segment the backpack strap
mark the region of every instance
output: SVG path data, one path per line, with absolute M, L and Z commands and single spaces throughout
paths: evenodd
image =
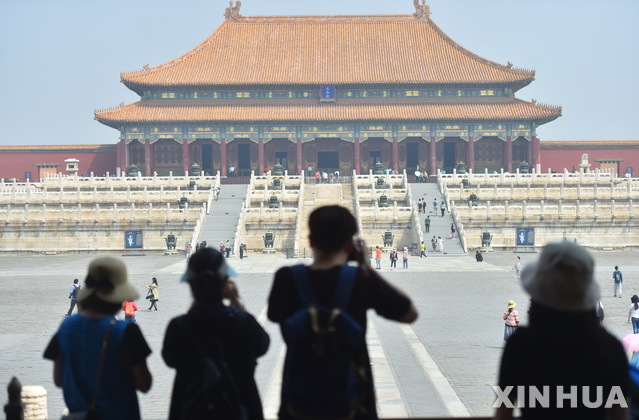
M 301 264 L 299 265 L 295 265 L 290 267 L 298 292 L 298 294 L 304 306 L 308 306 L 312 304 L 316 303 L 316 298 L 314 293 L 311 287 L 306 266 Z
M 338 281 L 334 296 L 333 303 L 333 307 L 345 309 L 349 301 L 357 272 L 357 268 L 345 265 L 341 267 Z

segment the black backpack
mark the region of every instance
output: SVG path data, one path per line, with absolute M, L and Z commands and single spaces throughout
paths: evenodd
M 344 310 L 348 304 L 357 272 L 357 268 L 342 265 L 333 300 L 332 307 L 319 306 L 308 278 L 307 268 L 303 265 L 296 265 L 291 268 L 299 296 L 305 307 L 282 323 L 282 334 L 287 346 L 286 367 L 282 385 L 287 404 L 286 410 L 294 417 L 308 419 L 350 419 L 362 409 L 362 401 L 365 394 L 363 383 L 366 376 L 366 370 L 355 362 L 357 350 L 361 346 L 364 332 L 363 327 Z
M 212 339 L 209 346 L 205 346 L 197 337 L 185 317 L 177 318 L 177 322 L 186 333 L 191 343 L 192 348 L 196 350 L 198 359 L 197 366 L 187 383 L 183 392 L 184 398 L 180 415 L 180 419 L 185 420 L 209 419 L 216 418 L 228 420 L 244 420 L 248 418 L 246 409 L 242 404 L 234 378 L 225 360 L 223 351 L 217 339 Z

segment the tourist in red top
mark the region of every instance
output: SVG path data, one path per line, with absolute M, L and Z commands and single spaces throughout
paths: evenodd
M 138 311 L 138 307 L 136 303 L 133 301 L 125 301 L 123 304 L 122 309 L 125 313 L 125 321 L 129 322 L 134 323 L 136 322 L 135 317 L 135 312 Z

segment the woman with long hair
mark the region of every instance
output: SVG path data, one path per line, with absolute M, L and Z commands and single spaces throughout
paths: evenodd
M 639 298 L 636 294 L 631 297 L 631 303 L 628 318 L 628 323 L 632 321 L 633 331 L 634 335 L 639 333 Z
M 136 389 L 146 393 L 151 388 L 152 378 L 145 360 L 152 353 L 138 326 L 134 323 L 117 320 L 115 316 L 120 310 L 124 302 L 134 300 L 140 296 L 134 287 L 128 282 L 126 266 L 121 260 L 111 257 L 103 257 L 95 260 L 90 264 L 84 286 L 78 294 L 79 313 L 65 319 L 45 350 L 44 357 L 54 361 L 54 383 L 62 389 L 69 412 L 74 413 L 91 410 L 101 419 L 139 420 L 140 415 Z
M 150 285 L 145 286 L 149 291 L 152 295 L 151 299 L 150 300 L 150 306 L 148 309 L 150 312 L 154 307 L 156 312 L 158 310 L 157 305 L 157 301 L 159 300 L 158 289 L 158 283 L 157 278 L 153 277 L 152 280 L 152 284 Z
M 193 403 L 193 389 L 189 388 L 190 380 L 201 366 L 200 362 L 204 356 L 202 350 L 220 366 L 227 366 L 242 407 L 248 420 L 263 420 L 262 404 L 254 378 L 254 373 L 258 358 L 267 352 L 269 344 L 269 336 L 252 315 L 245 311 L 239 296 L 237 285 L 229 277 L 238 275 L 228 264 L 220 252 L 212 248 L 202 248 L 190 258 L 183 280 L 189 284 L 194 301 L 187 313 L 171 320 L 166 331 L 162 352 L 164 360 L 168 366 L 176 369 L 176 373 L 170 407 L 169 420 L 212 418 L 234 418 L 227 412 L 228 408 L 220 407 L 214 408 L 209 412 L 205 404 Z

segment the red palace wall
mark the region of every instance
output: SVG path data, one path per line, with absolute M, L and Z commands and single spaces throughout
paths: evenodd
M 588 162 L 592 165 L 589 169 L 593 170 L 601 167 L 601 163 L 597 159 L 602 160 L 617 161 L 618 173 L 622 175 L 626 173 L 626 168 L 631 166 L 635 175 L 639 173 L 639 141 L 541 141 L 540 161 L 542 171 L 546 172 L 550 169 L 560 172 L 565 168 L 572 172 L 573 165 L 578 171 L 583 153 L 588 155 Z
M 21 181 L 25 181 L 25 172 L 31 172 L 33 181 L 39 180 L 39 168 L 34 164 L 61 164 L 57 168 L 58 173 L 67 174 L 64 159 L 75 158 L 79 160 L 79 175 L 92 173 L 96 176 L 104 176 L 106 172 L 115 173 L 117 162 L 117 145 L 61 145 L 59 146 L 0 146 L 0 178 L 16 178 Z M 565 168 L 571 171 L 574 166 L 577 170 L 583 154 L 587 154 L 591 169 L 601 168 L 601 163 L 596 159 L 612 162 L 617 166 L 618 173 L 623 175 L 628 167 L 632 168 L 635 175 L 639 174 L 639 141 L 541 141 L 540 160 L 542 172 L 550 169 L 560 172 Z M 388 165 L 390 144 L 385 140 L 376 144 L 375 139 L 370 139 L 362 143 L 362 172 L 367 171 L 370 150 L 382 148 L 382 162 Z M 270 163 L 270 155 L 266 155 Z
M 116 145 L 65 145 L 63 146 L 0 146 L 0 178 L 16 178 L 20 181 L 25 181 L 25 172 L 31 172 L 32 181 L 39 181 L 39 168 L 33 165 L 42 164 L 60 164 L 57 168 L 57 173 L 67 174 L 65 160 L 71 158 L 79 159 L 79 175 L 89 174 L 93 172 L 95 176 L 104 176 L 106 172 L 114 173 L 116 166 Z

